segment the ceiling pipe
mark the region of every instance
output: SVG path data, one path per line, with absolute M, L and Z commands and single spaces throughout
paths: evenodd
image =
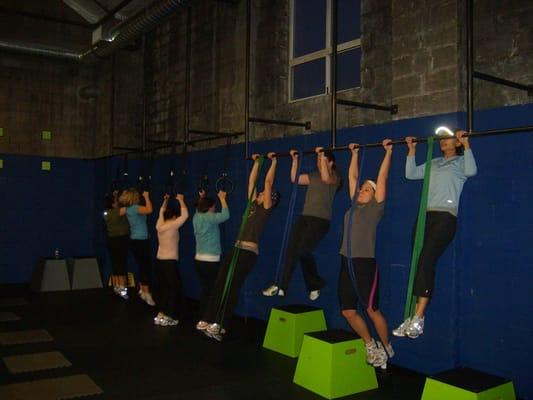
M 188 5 L 188 0 L 160 0 L 144 9 L 116 28 L 112 33 L 112 41 L 108 42 L 104 41 L 98 43 L 79 53 L 74 52 L 66 49 L 38 44 L 32 44 L 10 41 L 0 41 L 0 50 L 6 50 L 41 56 L 52 57 L 69 61 L 86 62 L 109 56 L 132 40 L 136 39 L 140 35 L 153 29 L 163 20 L 173 14 L 179 7 Z

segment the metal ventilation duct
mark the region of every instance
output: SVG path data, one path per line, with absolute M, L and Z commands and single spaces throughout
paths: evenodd
M 36 55 L 53 57 L 70 60 L 83 61 L 87 61 L 92 60 L 96 57 L 104 57 L 123 47 L 128 43 L 138 37 L 142 34 L 151 30 L 159 24 L 163 20 L 175 12 L 181 6 L 187 6 L 188 0 L 159 0 L 139 12 L 133 17 L 117 27 L 111 33 L 111 41 L 102 41 L 90 47 L 86 50 L 80 53 L 76 53 L 68 50 L 50 46 L 45 46 L 37 44 L 27 44 L 25 43 L 0 41 L 0 49 L 22 52 Z
M 114 14 L 114 17 L 120 21 L 124 21 L 132 17 L 138 13 L 138 12 L 155 2 L 155 0 L 134 0 L 128 4 Z
M 98 4 L 91 0 L 63 0 L 64 3 L 70 7 L 91 24 L 95 24 L 102 20 L 106 15 L 105 10 L 101 8 Z

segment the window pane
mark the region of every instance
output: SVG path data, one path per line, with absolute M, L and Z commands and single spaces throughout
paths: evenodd
M 294 48 L 293 49 L 293 57 L 297 57 L 317 51 L 321 50 L 325 48 L 326 32 L 326 0 L 294 0 L 293 31 Z
M 340 53 L 337 56 L 337 90 L 342 90 L 361 86 L 360 85 L 360 69 L 361 51 L 360 47 L 355 49 Z
M 337 43 L 343 43 L 356 39 L 360 37 L 360 0 L 337 0 L 338 8 L 338 36 Z
M 302 64 L 293 67 L 293 84 L 292 99 L 299 99 L 313 96 L 325 93 L 325 58 L 320 59 Z

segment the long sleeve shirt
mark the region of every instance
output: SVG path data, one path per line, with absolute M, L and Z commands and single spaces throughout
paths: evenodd
M 157 255 L 157 259 L 164 260 L 178 260 L 179 258 L 178 248 L 179 238 L 179 229 L 185 222 L 188 218 L 188 211 L 186 207 L 181 207 L 181 216 L 175 219 L 164 220 L 163 214 L 165 210 L 165 207 L 161 207 L 156 225 L 159 243 Z
M 442 157 L 434 158 L 431 162 L 430 182 L 429 189 L 427 211 L 445 211 L 457 216 L 460 197 L 465 181 L 477 173 L 477 166 L 471 149 L 465 150 L 464 156 L 456 156 L 446 159 Z M 424 178 L 425 168 L 425 163 L 417 167 L 414 156 L 408 156 L 406 160 L 405 174 L 407 179 L 414 180 Z
M 221 249 L 219 224 L 223 223 L 229 219 L 230 215 L 228 208 L 222 208 L 221 212 L 214 213 L 212 212 L 206 212 L 204 213 L 196 212 L 193 218 L 193 226 L 196 242 L 196 259 L 202 261 L 208 261 L 215 262 L 220 260 Z

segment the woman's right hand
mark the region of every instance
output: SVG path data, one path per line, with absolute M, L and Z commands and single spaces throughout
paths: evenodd
M 360 145 L 356 143 L 350 143 L 348 146 L 349 150 L 354 154 L 357 154 L 359 150 Z
M 218 198 L 222 201 L 226 199 L 227 194 L 228 193 L 222 190 L 219 190 L 217 194 Z
M 142 195 L 144 198 L 148 198 L 149 196 L 149 192 L 147 191 L 143 191 Z
M 416 137 L 410 136 L 409 136 L 405 138 L 405 140 L 409 150 L 410 151 L 414 152 L 416 147 L 416 143 L 415 141 Z
M 260 156 L 260 154 L 253 154 L 251 157 L 254 162 L 258 160 Z
M 276 158 L 276 153 L 274 152 L 269 152 L 267 155 L 267 157 L 271 160 L 277 159 Z
M 164 201 L 168 201 L 169 197 L 170 198 L 169 194 L 165 194 L 164 197 Z
M 290 156 L 294 159 L 298 158 L 298 151 L 293 149 L 292 148 L 289 152 Z

